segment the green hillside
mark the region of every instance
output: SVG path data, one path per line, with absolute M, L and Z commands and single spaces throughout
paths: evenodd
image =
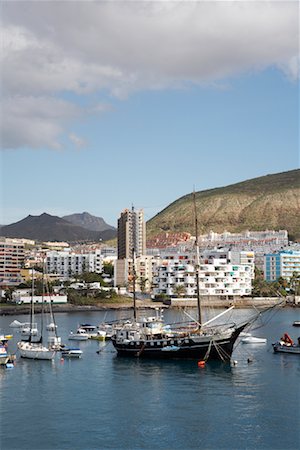
M 196 202 L 199 226 L 199 233 L 203 234 L 212 230 L 219 233 L 225 230 L 232 232 L 240 232 L 246 230 L 287 229 L 291 239 L 300 240 L 300 169 L 261 177 L 224 187 L 202 191 L 196 193 Z M 147 236 L 149 237 L 164 231 L 174 232 L 187 231 L 194 235 L 193 193 L 182 197 L 171 204 L 150 220 L 147 224 Z

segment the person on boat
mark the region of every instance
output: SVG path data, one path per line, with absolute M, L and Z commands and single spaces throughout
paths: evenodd
M 291 337 L 286 333 L 284 333 L 284 334 L 281 338 L 280 340 L 282 344 L 282 345 L 286 345 L 289 346 L 293 345 L 293 341 Z

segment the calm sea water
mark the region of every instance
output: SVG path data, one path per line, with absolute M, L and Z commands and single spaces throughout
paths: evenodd
M 274 354 L 270 344 L 287 331 L 295 338 L 300 334 L 300 330 L 292 326 L 293 320 L 300 320 L 300 309 L 284 309 L 264 318 L 264 322 L 251 334 L 269 339 L 267 345 L 254 345 L 238 344 L 233 356 L 237 365 L 209 362 L 204 369 L 198 368 L 197 361 L 150 361 L 117 357 L 111 344 L 106 345 L 95 341 L 76 343 L 83 351 L 82 359 L 61 361 L 58 354 L 53 362 L 18 359 L 13 369 L 0 369 L 1 450 L 33 450 L 156 449 L 300 449 L 300 356 Z M 56 319 L 63 342 L 74 347 L 74 341 L 67 341 L 68 332 L 80 323 L 98 324 L 104 319 L 109 320 L 121 315 L 129 317 L 131 313 L 94 313 L 57 314 Z M 3 316 L 0 323 L 1 331 L 5 333 L 13 332 L 9 327 L 12 320 L 27 321 L 25 316 Z M 177 314 L 173 311 L 165 311 L 166 321 L 175 320 Z M 15 352 L 18 335 L 16 330 L 9 349 Z M 244 314 L 240 309 L 236 314 Z

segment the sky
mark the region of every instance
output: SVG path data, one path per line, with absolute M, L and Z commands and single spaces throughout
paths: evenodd
M 228 185 L 248 179 L 299 168 L 299 4 L 297 0 L 175 1 L 1 1 L 1 150 L 0 154 L 1 196 L 0 224 L 14 223 L 30 215 L 39 215 L 44 212 L 61 217 L 65 215 L 87 211 L 115 227 L 121 211 L 132 206 L 143 209 L 147 221 L 171 203 L 194 189 L 198 191 Z

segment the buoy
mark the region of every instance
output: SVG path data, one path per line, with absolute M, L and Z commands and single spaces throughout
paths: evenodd
M 60 360 L 61 363 L 64 363 L 64 359 L 63 356 Z
M 254 361 L 250 358 L 248 358 L 247 361 L 249 363 L 253 362 Z
M 237 360 L 233 360 L 232 363 L 233 365 L 237 365 L 238 363 L 238 361 Z
M 206 362 L 203 360 L 199 361 L 198 362 L 198 367 L 205 367 Z

